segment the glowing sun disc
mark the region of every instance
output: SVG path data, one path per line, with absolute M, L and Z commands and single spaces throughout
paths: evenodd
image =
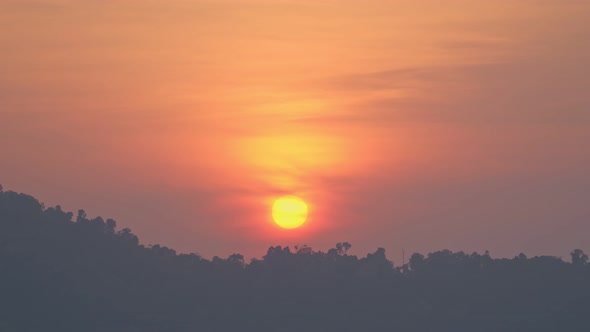
M 308 206 L 303 200 L 295 196 L 286 196 L 277 199 L 274 203 L 272 209 L 272 215 L 276 224 L 282 228 L 289 229 L 297 228 L 303 225 L 307 219 L 308 211 Z

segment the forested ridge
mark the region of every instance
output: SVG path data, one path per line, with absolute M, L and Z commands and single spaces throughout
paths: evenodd
M 57 207 L 46 207 L 33 197 L 11 191 L 3 191 L 0 186 L 0 331 L 372 331 L 590 331 L 590 267 L 586 254 L 580 249 L 572 250 L 570 262 L 551 256 L 526 257 L 523 253 L 511 259 L 494 259 L 488 254 L 440 251 L 422 255 L 415 252 L 404 266 L 397 266 L 387 259 L 382 248 L 361 258 L 348 254 L 351 244 L 342 242 L 326 252 L 316 251 L 309 247 L 270 247 L 263 257 L 246 262 L 243 256 L 237 253 L 225 258 L 206 259 L 196 254 L 178 254 L 172 249 L 157 245 L 143 246 L 130 229 L 119 229 L 113 219 L 90 218 L 81 210 L 75 215 Z

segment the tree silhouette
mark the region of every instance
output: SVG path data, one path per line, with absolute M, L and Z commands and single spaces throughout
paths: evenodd
M 382 247 L 362 258 L 347 254 L 351 243 L 341 242 L 324 252 L 317 251 L 306 245 L 294 248 L 272 245 L 263 257 L 246 263 L 243 255 L 235 253 L 225 259 L 215 256 L 210 261 L 197 254 L 179 254 L 173 249 L 158 245 L 143 245 L 128 227 L 118 231 L 116 220 L 89 217 L 80 209 L 76 216 L 58 206 L 47 208 L 31 196 L 2 190 L 0 185 L 0 331 L 155 331 L 389 331 L 588 331 L 590 326 L 586 318 L 590 312 L 590 266 L 587 255 L 580 249 L 572 250 L 570 264 L 551 256 L 528 257 L 523 253 L 511 259 L 494 259 L 488 254 L 454 252 L 443 250 L 427 254 L 413 253 L 407 266 L 395 268 Z
M 571 254 L 571 261 L 573 265 L 578 266 L 582 266 L 587 264 L 588 260 L 588 256 L 580 249 L 575 249 Z
M 344 250 L 344 255 L 346 255 L 348 251 L 352 246 L 349 242 L 343 242 L 342 246 Z

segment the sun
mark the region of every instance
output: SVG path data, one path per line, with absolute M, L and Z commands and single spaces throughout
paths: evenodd
M 307 219 L 308 213 L 308 206 L 301 198 L 294 196 L 285 196 L 277 199 L 274 203 L 272 209 L 272 215 L 276 224 L 282 228 L 289 229 L 294 229 L 303 225 Z

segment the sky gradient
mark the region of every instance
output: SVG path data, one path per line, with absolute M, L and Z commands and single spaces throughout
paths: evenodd
M 381 246 L 397 261 L 403 248 L 406 252 L 439 250 L 490 251 L 493 256 L 514 256 L 521 252 L 565 256 L 574 248 L 590 249 L 590 42 L 590 2 L 534 0 L 512 1 L 245 0 L 47 1 L 0 0 L 0 183 L 7 189 L 32 194 L 49 206 L 60 204 L 67 210 L 85 209 L 88 215 L 116 218 L 120 227 L 130 227 L 145 244 L 158 243 L 185 252 L 197 252 L 206 257 L 240 252 L 251 258 L 261 256 L 270 245 L 307 244 L 322 251 L 343 240 L 353 243 L 351 252 L 362 255 Z M 309 203 L 309 221 L 299 230 L 282 230 L 272 223 L 270 206 L 281 195 L 297 195 Z

